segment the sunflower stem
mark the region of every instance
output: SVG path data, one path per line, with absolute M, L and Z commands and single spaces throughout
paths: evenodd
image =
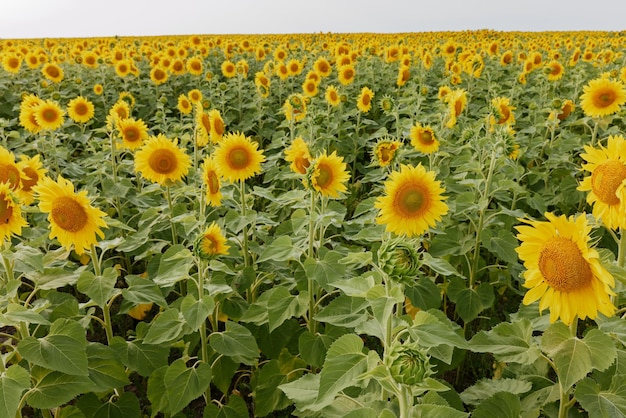
M 172 200 L 170 186 L 166 186 L 166 198 L 168 203 L 169 211 L 170 222 L 172 237 L 172 244 L 175 245 L 177 244 L 177 234 L 175 225 L 173 221 L 174 214 L 173 209 L 173 202 Z
M 315 282 L 312 277 L 307 277 L 307 284 L 309 296 L 309 302 L 307 322 L 309 332 L 314 335 L 316 332 L 317 326 L 316 322 L 313 318 L 315 314 L 315 303 L 317 291 L 315 284 Z M 316 201 L 315 190 L 311 188 L 311 191 L 309 221 L 308 253 L 309 258 L 314 258 L 315 223 L 315 217 Z

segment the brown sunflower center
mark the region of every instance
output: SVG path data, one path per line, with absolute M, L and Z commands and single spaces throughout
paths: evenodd
M 416 215 L 423 211 L 428 206 L 429 200 L 428 194 L 426 192 L 420 185 L 414 184 L 407 184 L 398 191 L 394 200 L 394 205 L 403 216 L 410 217 Z
M 602 108 L 607 107 L 614 103 L 616 96 L 615 92 L 611 89 L 605 89 L 597 94 L 594 98 L 594 106 Z
M 0 183 L 4 182 L 8 183 L 11 189 L 15 190 L 19 187 L 20 183 L 20 173 L 18 168 L 13 165 L 9 164 L 0 164 Z
M 498 121 L 498 124 L 502 124 L 509 120 L 510 114 L 510 109 L 505 105 L 501 105 L 499 109 L 500 117 Z
M 463 102 L 462 104 L 461 100 L 457 100 L 454 102 L 454 106 L 455 116 L 458 117 L 461 113 L 463 109 Z
M 323 189 L 332 183 L 333 179 L 333 173 L 332 168 L 324 164 L 319 164 L 318 168 L 318 173 L 316 177 L 316 182 L 317 186 Z
M 78 202 L 72 198 L 67 196 L 62 196 L 55 199 L 52 203 L 52 208 L 50 213 L 53 221 L 62 229 L 68 232 L 77 232 L 83 229 L 88 224 L 88 216 L 83 206 Z
M 249 164 L 250 155 L 246 149 L 240 148 L 233 148 L 228 155 L 228 160 L 231 168 L 238 170 L 246 168 Z
M 11 219 L 13 212 L 13 208 L 9 204 L 9 196 L 3 193 L 0 197 L 0 225 L 8 224 Z
M 150 154 L 148 163 L 151 169 L 160 174 L 169 174 L 176 170 L 177 166 L 177 159 L 175 154 L 171 150 L 165 149 L 158 149 Z
M 24 167 L 22 170 L 25 175 L 26 175 L 27 179 L 22 179 L 22 190 L 29 192 L 34 185 L 36 185 L 39 179 L 38 173 L 33 168 L 29 167 Z
M 583 288 L 589 285 L 592 279 L 592 271 L 587 261 L 582 255 L 580 250 L 576 244 L 569 239 L 562 237 L 554 237 L 547 241 L 544 245 L 540 252 L 538 263 L 539 269 L 548 285 L 558 291 L 564 292 L 568 292 Z
M 49 67 L 48 67 L 46 71 L 49 76 L 53 78 L 55 78 L 59 77 L 60 74 L 58 68 L 53 66 Z
M 58 112 L 54 109 L 50 108 L 46 108 L 42 113 L 42 118 L 47 122 L 55 122 L 58 118 Z
M 362 101 L 363 105 L 368 106 L 370 103 L 371 99 L 369 95 L 370 94 L 365 94 L 362 99 Z
M 307 169 L 310 165 L 310 160 L 303 155 L 300 155 L 295 158 L 294 163 L 297 171 L 301 174 L 305 174 L 307 170 Z
M 74 112 L 78 115 L 80 116 L 84 116 L 87 115 L 89 110 L 86 104 L 82 103 L 78 103 L 74 108 Z
M 213 128 L 216 133 L 220 136 L 224 134 L 225 130 L 224 122 L 223 122 L 221 118 L 215 118 L 213 121 Z
M 129 127 L 124 130 L 124 139 L 129 142 L 134 142 L 140 139 L 140 134 L 137 128 L 135 127 Z
M 419 133 L 419 140 L 422 144 L 426 145 L 430 145 L 434 142 L 434 138 L 432 134 L 433 133 L 428 130 L 424 130 Z
M 609 205 L 615 205 L 620 203 L 620 199 L 616 196 L 616 191 L 626 177 L 626 165 L 619 161 L 615 160 L 610 160 L 601 164 L 594 169 L 591 178 L 592 191 L 594 192 L 600 201 Z
M 215 194 L 219 192 L 220 186 L 219 179 L 215 171 L 209 171 L 206 179 L 209 190 L 211 194 Z

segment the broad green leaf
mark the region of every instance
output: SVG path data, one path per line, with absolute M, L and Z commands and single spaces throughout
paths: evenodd
M 64 407 L 56 414 L 57 418 L 86 418 L 85 414 L 77 407 L 73 405 L 69 405 Z
M 369 290 L 375 285 L 375 281 L 374 276 L 370 273 L 369 273 L 362 276 L 336 281 L 329 283 L 330 285 L 339 289 L 343 291 L 347 296 L 364 298 Z
M 158 345 L 146 344 L 141 341 L 126 341 L 117 335 L 111 342 L 111 346 L 119 356 L 124 365 L 130 369 L 135 371 L 142 376 L 150 376 L 155 370 L 168 364 L 169 347 L 165 345 Z
M 77 289 L 91 298 L 99 307 L 103 307 L 114 293 L 118 275 L 117 271 L 113 268 L 106 268 L 101 276 L 97 276 L 89 271 L 84 271 L 80 276 L 77 283 Z
M 258 259 L 257 262 L 260 263 L 268 261 L 275 262 L 282 262 L 299 259 L 302 252 L 302 250 L 294 246 L 290 237 L 286 235 L 282 235 L 271 241 L 271 243 L 265 247 Z
M 197 300 L 193 295 L 189 294 L 182 300 L 180 308 L 183 316 L 187 324 L 191 329 L 192 331 L 196 331 L 200 328 L 201 324 L 205 322 L 215 306 L 214 299 L 207 295 L 206 294 L 202 300 Z
M 155 370 L 150 376 L 148 380 L 147 391 L 147 396 L 150 402 L 154 416 L 157 412 L 167 412 L 169 405 L 169 399 L 167 395 L 164 380 L 168 366 L 164 366 Z
M 560 345 L 572 337 L 569 327 L 561 322 L 556 322 L 558 323 L 551 324 L 544 332 L 541 338 L 541 348 L 544 352 L 550 356 L 553 356 L 558 349 L 559 349 Z
M 153 279 L 154 283 L 161 287 L 168 287 L 173 285 L 178 282 L 189 278 L 189 272 L 193 264 L 193 260 L 192 253 L 182 245 L 178 244 L 170 247 L 161 257 L 157 274 Z
M 455 310 L 465 323 L 470 322 L 476 318 L 482 311 L 491 307 L 494 300 L 493 286 L 489 283 L 482 283 L 475 289 L 466 288 L 467 283 L 463 279 L 452 277 L 448 289 L 448 295 L 451 301 L 455 302 Z
M 140 418 L 141 416 L 140 404 L 138 399 L 134 393 L 126 391 L 122 393 L 119 397 L 110 399 L 99 408 L 93 418 Z
M 342 417 L 345 418 L 379 418 L 379 414 L 378 413 L 375 409 L 367 407 L 360 407 L 353 410 L 347 414 Z
M 354 298 L 343 295 L 340 295 L 333 300 L 319 312 L 315 315 L 315 319 L 320 322 L 328 323 L 339 327 L 352 328 L 360 324 L 368 319 L 367 309 L 369 305 L 368 301 L 358 298 Z
M 228 403 L 221 408 L 213 403 L 209 403 L 206 407 L 204 413 L 203 418 L 249 418 L 249 412 L 245 401 L 240 396 L 232 395 L 229 398 Z
M 53 370 L 65 373 L 71 375 L 84 376 L 88 376 L 88 363 L 86 350 L 87 344 L 85 331 L 77 322 L 66 319 L 58 319 L 53 323 L 47 336 L 39 339 L 32 337 L 28 337 L 22 340 L 18 345 L 18 350 L 25 359 L 34 364 Z
M 265 416 L 274 411 L 284 409 L 291 403 L 282 391 L 277 388 L 281 385 L 297 379 L 303 372 L 295 372 L 293 370 L 302 369 L 306 366 L 303 360 L 293 356 L 284 348 L 279 359 L 271 360 L 267 363 L 256 373 L 254 389 L 255 407 L 255 413 L 259 416 Z
M 180 411 L 192 401 L 206 391 L 210 384 L 212 374 L 211 368 L 207 363 L 201 362 L 197 362 L 195 367 L 188 368 L 183 359 L 178 359 L 171 364 L 165 372 L 164 379 L 165 392 L 168 398 L 168 412 L 173 415 Z
M 84 265 L 74 270 L 69 270 L 59 267 L 46 268 L 42 271 L 34 271 L 27 275 L 28 278 L 34 282 L 38 289 L 45 290 L 59 289 L 67 285 L 75 285 L 85 268 Z
M 519 243 L 515 237 L 510 231 L 500 230 L 497 236 L 492 236 L 489 240 L 483 241 L 487 249 L 501 260 L 507 263 L 514 264 L 518 263 L 518 256 L 516 249 L 519 245 Z
M 304 331 L 299 338 L 299 351 L 303 359 L 310 365 L 317 367 L 322 367 L 328 349 L 334 340 L 333 337 L 323 334 L 316 334 L 314 335 L 307 331 Z
M 313 258 L 307 258 L 304 263 L 305 272 L 308 279 L 312 279 L 322 287 L 326 289 L 329 283 L 334 281 L 338 278 L 343 277 L 347 266 L 339 263 L 343 256 L 343 255 L 335 251 L 327 251 L 321 260 Z
M 472 413 L 472 417 L 479 418 L 491 418 L 495 417 L 502 418 L 519 418 L 521 411 L 521 403 L 518 396 L 509 392 L 498 392 L 486 400 L 480 403 L 476 409 Z
M 320 374 L 309 373 L 304 375 L 298 380 L 285 384 L 279 386 L 279 389 L 283 391 L 289 399 L 291 399 L 299 410 L 309 409 L 315 402 L 318 396 L 320 384 Z
M 437 286 L 431 278 L 427 277 L 421 277 L 411 286 L 407 286 L 405 289 L 405 293 L 413 306 L 422 310 L 437 309 L 441 306 L 442 294 L 441 289 Z
M 7 417 L 15 417 L 23 392 L 30 388 L 30 375 L 25 369 L 18 365 L 12 365 L 0 374 L 0 416 Z
M 613 364 L 617 356 L 617 351 L 613 339 L 598 329 L 595 328 L 588 331 L 582 340 L 590 350 L 591 356 L 591 360 L 593 368 L 600 371 L 606 370 L 610 366 Z
M 618 316 L 615 316 L 598 322 L 598 329 L 615 338 L 621 342 L 622 346 L 626 347 L 626 322 Z
M 529 364 L 534 362 L 541 354 L 537 344 L 533 342 L 533 338 L 532 334 L 533 330 L 529 320 L 525 319 L 513 323 L 503 322 L 497 325 L 488 331 L 482 331 L 477 334 L 470 340 L 469 347 L 473 352 L 487 352 L 492 353 L 497 360 L 504 362 L 513 362 L 523 364 Z
M 14 303 L 10 303 L 4 308 L 4 312 L 0 314 L 0 324 L 17 326 L 20 322 L 24 322 L 28 324 L 50 325 L 50 322 L 44 318 L 41 314 L 32 309 L 29 309 L 20 304 Z
M 72 375 L 66 374 L 56 371 L 52 371 L 46 375 L 33 386 L 26 399 L 27 403 L 34 408 L 45 409 L 55 408 L 73 399 L 79 394 L 84 393 L 92 388 L 92 384 L 87 376 Z
M 593 369 L 592 356 L 590 349 L 584 342 L 577 338 L 571 338 L 560 344 L 558 350 L 553 353 L 553 360 L 556 367 L 558 376 L 564 390 L 568 390 L 577 382 L 586 376 Z
M 340 260 L 340 263 L 348 266 L 354 269 L 359 269 L 363 267 L 371 265 L 373 260 L 373 256 L 372 252 L 368 251 L 364 251 L 356 252 L 357 251 L 349 253 Z
M 219 356 L 212 364 L 212 384 L 216 386 L 222 393 L 226 394 L 232 382 L 232 378 L 239 367 L 240 363 L 236 362 L 228 356 Z
M 586 378 L 576 384 L 575 397 L 588 414 L 588 416 L 596 418 L 605 418 L 622 417 L 626 416 L 626 375 L 614 375 L 610 387 L 606 390 L 601 390 L 600 386 L 591 378 Z
M 532 390 L 532 383 L 525 380 L 507 378 L 501 379 L 482 379 L 472 386 L 471 386 L 461 393 L 460 396 L 464 403 L 474 405 L 478 405 L 483 401 L 490 398 L 494 395 L 500 392 L 505 392 L 520 396 Z
M 181 313 L 176 308 L 170 308 L 157 315 L 152 322 L 144 338 L 144 344 L 152 344 L 171 343 L 183 335 L 185 322 Z
M 422 262 L 437 273 L 446 276 L 460 276 L 456 268 L 447 261 L 442 258 L 438 257 L 434 257 L 427 252 L 422 253 Z
M 434 347 L 444 345 L 466 349 L 468 345 L 467 341 L 458 333 L 456 327 L 448 319 L 446 323 L 430 312 L 424 311 L 420 311 L 416 313 L 412 326 L 408 330 L 413 339 L 419 342 L 420 346 L 427 347 Z
M 271 292 L 268 301 L 268 317 L 269 331 L 272 332 L 288 319 L 293 317 L 297 317 L 304 314 L 305 310 L 301 309 L 301 305 L 298 296 L 291 294 L 285 286 L 280 286 L 267 291 Z M 304 308 L 306 310 L 306 304 Z
M 121 361 L 115 350 L 108 346 L 98 343 L 89 343 L 87 347 L 88 363 L 89 377 L 94 384 L 93 392 L 102 392 L 127 385 L 129 380 L 126 374 L 124 366 Z
M 255 339 L 247 328 L 232 321 L 227 321 L 225 331 L 221 332 L 213 332 L 209 337 L 210 346 L 217 352 L 226 356 L 231 356 L 234 360 L 250 365 L 255 364 L 259 356 L 259 350 Z
M 127 275 L 124 279 L 129 287 L 121 290 L 124 298 L 130 302 L 137 304 L 146 303 L 155 303 L 162 307 L 168 307 L 167 303 L 160 289 L 152 280 L 135 275 Z
M 433 417 L 442 418 L 465 418 L 469 416 L 469 414 L 465 412 L 458 410 L 448 406 L 433 404 L 418 404 L 413 407 L 411 411 L 411 417 L 416 418 L 429 418 Z
M 363 348 L 363 341 L 357 335 L 351 334 L 346 334 L 336 340 L 329 348 L 325 362 L 320 374 L 320 381 L 319 392 L 316 401 L 318 405 L 323 406 L 329 404 L 340 391 L 350 386 L 354 386 L 357 381 L 357 377 L 367 370 L 367 355 L 362 352 Z

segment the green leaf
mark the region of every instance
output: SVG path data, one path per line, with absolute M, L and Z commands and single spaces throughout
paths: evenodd
M 337 326 L 348 328 L 352 328 L 364 322 L 368 319 L 367 310 L 369 303 L 368 301 L 343 295 L 340 295 L 333 300 L 319 312 L 315 315 L 315 319 L 320 322 L 328 323 Z
M 413 306 L 422 310 L 437 309 L 441 306 L 442 294 L 441 290 L 430 277 L 420 277 L 413 286 L 407 286 L 405 289 L 405 294 L 409 299 Z
M 167 412 L 169 404 L 169 399 L 166 393 L 164 379 L 168 366 L 164 366 L 155 370 L 150 376 L 148 380 L 147 391 L 147 396 L 150 402 L 153 413 L 153 417 L 158 412 Z
M 343 277 L 346 269 L 346 265 L 341 264 L 340 261 L 343 257 L 343 255 L 336 251 L 328 251 L 320 261 L 314 258 L 307 258 L 304 263 L 305 272 L 308 279 L 314 280 L 316 282 L 323 288 L 327 288 L 328 283 L 335 281 L 339 277 Z
M 472 418 L 491 418 L 495 417 L 502 418 L 519 418 L 521 411 L 521 403 L 519 397 L 512 393 L 508 392 L 498 392 L 480 404 L 472 413 Z
M 482 283 L 475 289 L 467 288 L 465 280 L 458 278 L 452 277 L 448 289 L 448 295 L 451 301 L 455 303 L 455 310 L 465 323 L 470 322 L 476 318 L 484 310 L 489 308 L 493 305 L 494 297 L 493 288 L 490 283 Z
M 209 337 L 210 346 L 217 352 L 226 356 L 232 357 L 236 361 L 249 365 L 255 364 L 259 356 L 259 350 L 255 339 L 247 328 L 241 325 L 231 321 L 226 321 L 226 328 L 224 332 L 213 332 Z
M 519 396 L 532 390 L 532 383 L 525 380 L 506 378 L 502 379 L 482 379 L 472 386 L 471 386 L 461 393 L 460 396 L 464 403 L 472 405 L 479 405 L 485 400 L 490 398 L 500 392 L 506 392 Z
M 77 407 L 73 405 L 69 405 L 64 407 L 58 412 L 57 417 L 58 418 L 86 418 L 85 414 Z
M 363 348 L 363 342 L 359 336 L 352 334 L 345 334 L 337 339 L 329 348 L 324 365 L 320 373 L 320 381 L 319 392 L 316 401 L 318 405 L 328 405 L 340 391 L 350 386 L 354 386 L 357 380 L 357 377 L 367 370 L 367 355 L 362 352 Z
M 236 362 L 229 357 L 225 356 L 219 356 L 212 364 L 212 384 L 216 386 L 222 393 L 226 394 L 232 382 L 232 378 L 239 367 L 240 363 Z
M 411 418 L 429 418 L 433 417 L 442 418 L 465 418 L 469 416 L 469 414 L 465 412 L 458 410 L 448 406 L 433 404 L 422 404 L 420 405 L 416 405 L 412 408 L 411 413 Z
M 347 296 L 365 298 L 368 292 L 375 284 L 375 280 L 372 274 L 368 273 L 369 274 L 348 279 L 345 279 L 329 283 L 330 285 L 339 289 L 343 291 Z
M 56 371 L 52 371 L 39 380 L 30 391 L 26 399 L 27 403 L 34 408 L 45 409 L 55 408 L 68 402 L 80 394 L 88 391 L 92 388 L 92 384 L 88 377 L 84 376 L 66 374 Z
M 593 370 L 593 366 L 591 352 L 587 345 L 582 341 L 577 338 L 571 338 L 562 343 L 553 355 L 553 360 L 555 364 L 559 378 L 564 390 L 567 390 Z
M 272 332 L 288 319 L 293 317 L 297 317 L 304 314 L 303 310 L 297 296 L 290 294 L 289 290 L 284 286 L 280 286 L 269 290 L 270 293 L 267 306 L 268 310 L 268 317 L 269 331 Z
M 122 289 L 122 294 L 125 299 L 135 304 L 150 303 L 155 303 L 162 307 L 167 307 L 168 305 L 159 287 L 150 279 L 135 275 L 128 275 L 124 278 L 129 288 Z
M 204 393 L 210 384 L 212 373 L 211 368 L 207 363 L 201 362 L 197 362 L 195 367 L 188 368 L 183 359 L 178 359 L 171 364 L 167 369 L 164 376 L 164 380 L 165 392 L 168 398 L 168 412 L 173 415 L 180 411 L 192 401 Z
M 256 373 L 254 389 L 255 409 L 256 416 L 265 416 L 274 411 L 283 409 L 289 406 L 290 402 L 282 391 L 278 389 L 280 385 L 294 380 L 302 374 L 302 372 L 293 372 L 306 366 L 304 361 L 292 355 L 284 348 L 278 359 L 271 360 L 267 363 Z
M 551 324 L 544 332 L 541 338 L 541 348 L 544 352 L 550 356 L 552 356 L 559 350 L 560 345 L 572 337 L 571 332 L 568 326 L 561 322 L 556 322 L 558 323 Z
M 189 272 L 193 264 L 193 257 L 191 252 L 180 243 L 169 248 L 161 257 L 157 274 L 153 279 L 153 282 L 160 287 L 168 287 L 173 285 L 179 281 L 184 280 L 189 278 Z
M 50 325 L 49 321 L 45 319 L 42 315 L 32 309 L 28 309 L 22 305 L 15 303 L 9 303 L 4 312 L 0 314 L 0 322 L 4 325 L 10 325 L 17 326 L 20 322 L 24 322 L 30 324 Z
M 510 231 L 500 230 L 497 235 L 484 242 L 485 246 L 490 252 L 494 254 L 501 260 L 511 264 L 518 264 L 518 256 L 516 249 L 519 245 L 519 243 L 515 237 Z
M 309 373 L 304 375 L 298 380 L 285 384 L 280 385 L 279 387 L 286 395 L 290 399 L 294 402 L 299 411 L 311 408 L 315 403 L 318 396 L 320 384 L 320 374 Z
M 613 364 L 617 356 L 617 351 L 613 339 L 597 328 L 593 328 L 586 333 L 583 339 L 583 341 L 590 350 L 591 356 L 592 367 L 597 370 L 602 371 L 606 369 Z
M 332 337 L 325 334 L 312 334 L 306 330 L 299 336 L 299 352 L 304 360 L 310 365 L 317 367 L 322 367 L 328 349 L 334 340 Z
M 89 343 L 87 347 L 88 363 L 89 377 L 96 387 L 91 391 L 98 392 L 102 392 L 129 384 L 129 380 L 126 374 L 124 366 L 120 360 L 115 350 L 108 346 L 98 343 Z
M 513 323 L 503 322 L 497 325 L 488 331 L 482 331 L 475 335 L 470 341 L 469 346 L 472 351 L 477 352 L 485 352 L 492 353 L 498 361 L 525 364 L 530 364 L 540 357 L 541 353 L 537 344 L 533 342 L 533 331 L 531 323 L 527 318 Z
M 185 322 L 181 313 L 176 308 L 170 308 L 157 315 L 152 322 L 144 338 L 144 344 L 152 344 L 171 343 L 183 335 Z
M 286 235 L 282 235 L 273 240 L 270 244 L 265 247 L 258 259 L 257 262 L 260 263 L 267 261 L 276 262 L 284 262 L 290 260 L 298 260 L 302 252 L 303 251 L 294 246 L 290 237 Z
M 86 350 L 87 344 L 85 331 L 77 322 L 67 319 L 58 319 L 53 323 L 47 336 L 39 339 L 31 336 L 24 339 L 18 344 L 18 351 L 25 359 L 34 364 L 53 370 L 65 373 L 71 375 L 84 376 L 88 376 L 88 363 Z
M 596 418 L 605 418 L 622 417 L 626 416 L 626 375 L 614 375 L 610 387 L 606 390 L 602 390 L 596 382 L 590 378 L 585 378 L 576 385 L 575 396 L 578 401 L 588 414 L 588 416 Z
M 80 276 L 77 283 L 77 289 L 91 298 L 99 307 L 103 307 L 114 293 L 118 275 L 117 271 L 113 268 L 106 268 L 101 276 L 97 276 L 89 271 L 84 271 Z
M 75 285 L 85 268 L 81 267 L 71 271 L 60 267 L 55 267 L 51 268 L 44 268 L 43 271 L 34 271 L 26 276 L 33 281 L 38 289 L 45 290 L 59 289 L 67 285 Z
M 118 354 L 123 364 L 131 370 L 135 371 L 142 376 L 150 376 L 155 370 L 168 364 L 169 347 L 164 345 L 156 345 L 146 344 L 140 341 L 126 341 L 122 338 L 116 335 L 111 342 L 111 346 Z
M 235 395 L 231 395 L 227 404 L 221 408 L 213 403 L 209 403 L 206 407 L 204 413 L 203 418 L 249 418 L 249 412 L 245 401 L 239 396 Z
M 25 369 L 18 365 L 12 365 L 1 374 L 0 375 L 0 416 L 7 417 L 13 417 L 16 415 L 23 392 L 30 388 L 30 375 Z
M 215 306 L 215 303 L 212 297 L 205 295 L 202 300 L 197 300 L 193 295 L 189 294 L 182 300 L 180 308 L 183 316 L 187 324 L 188 324 L 192 331 L 196 331 L 200 328 L 201 324 L 205 322 Z
M 141 418 L 141 413 L 139 400 L 133 392 L 123 392 L 119 397 L 110 399 L 98 409 L 93 418 Z
M 456 268 L 447 261 L 442 258 L 438 257 L 434 257 L 427 252 L 423 252 L 422 255 L 422 262 L 427 266 L 437 273 L 444 276 L 457 276 L 461 277 Z

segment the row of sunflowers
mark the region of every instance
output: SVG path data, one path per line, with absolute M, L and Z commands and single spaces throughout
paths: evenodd
M 625 131 L 626 67 L 622 32 L 503 32 L 483 31 L 382 34 L 207 35 L 113 38 L 0 40 L 0 275 L 1 416 L 84 417 L 117 416 L 220 417 L 225 416 L 380 417 L 511 417 L 626 416 L 624 295 L 626 247 L 626 146 Z

